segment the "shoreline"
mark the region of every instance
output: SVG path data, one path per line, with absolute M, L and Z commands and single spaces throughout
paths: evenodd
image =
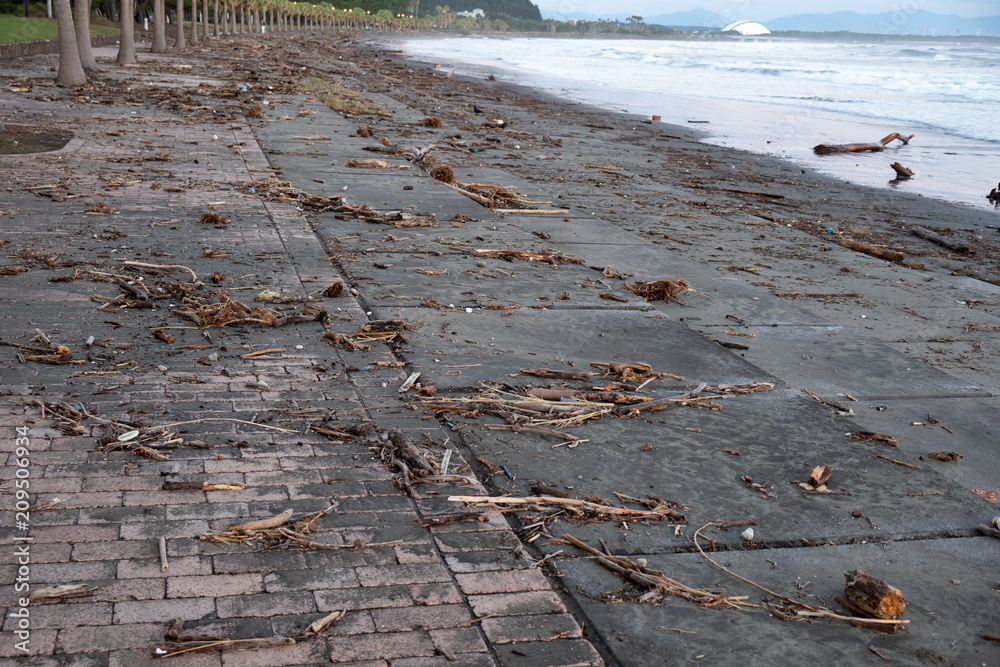
M 984 386 L 1000 388 L 1000 344 L 995 335 L 980 335 L 974 361 L 960 350 L 943 356 L 939 351 L 961 346 L 936 344 L 932 341 L 960 336 L 920 335 L 921 309 L 897 304 L 913 295 L 897 293 L 897 286 L 921 282 L 936 307 L 955 307 L 954 322 L 963 320 L 960 295 L 989 304 L 1000 303 L 1000 218 L 996 212 L 914 194 L 859 185 L 777 158 L 704 142 L 696 128 L 650 122 L 644 117 L 566 101 L 529 87 L 456 74 L 447 80 L 437 75 L 434 68 L 367 38 L 356 43 L 370 57 L 390 59 L 400 70 L 421 75 L 409 82 L 420 96 L 408 101 L 432 115 L 440 115 L 473 146 L 476 134 L 493 134 L 470 111 L 473 104 L 512 121 L 513 139 L 464 158 L 470 163 L 516 170 L 528 178 L 556 188 L 571 210 L 603 217 L 605 223 L 651 237 L 651 243 L 666 246 L 681 256 L 723 265 L 719 269 L 758 275 L 750 282 L 778 294 L 823 292 L 831 298 L 789 297 L 840 325 Z M 845 272 L 820 269 L 833 264 L 826 253 L 846 239 L 901 252 L 906 259 L 890 267 L 892 279 L 869 272 L 881 261 L 857 252 L 855 259 L 863 269 L 842 267 Z M 915 235 L 912 227 L 926 227 L 973 249 L 970 255 L 958 254 Z M 567 174 L 565 170 L 580 171 L 579 163 L 614 163 L 625 176 L 604 173 Z M 683 223 L 688 216 L 700 224 L 706 214 L 713 214 L 707 230 Z M 543 134 L 564 139 L 561 150 L 541 142 Z M 388 134 L 399 125 L 390 120 L 372 126 Z M 890 288 L 873 296 L 872 279 Z M 543 151 L 548 158 L 561 151 L 562 159 L 537 159 Z M 821 291 L 810 287 L 819 281 L 825 284 Z M 872 311 L 881 313 L 878 323 L 872 320 Z M 462 99 L 461 111 L 450 99 Z
M 879 112 L 855 115 L 843 110 L 831 110 L 784 98 L 731 99 L 709 92 L 696 93 L 674 90 L 669 93 L 658 92 L 649 86 L 609 83 L 606 72 L 595 86 L 579 80 L 519 67 L 506 62 L 514 47 L 493 46 L 497 60 L 473 58 L 474 48 L 459 41 L 450 43 L 445 53 L 434 56 L 433 49 L 407 48 L 405 42 L 420 41 L 403 38 L 395 43 L 416 62 L 449 62 L 477 78 L 493 72 L 500 81 L 539 90 L 558 90 L 564 97 L 614 113 L 620 110 L 645 115 L 646 121 L 654 114 L 661 115 L 665 122 L 684 125 L 684 121 L 705 121 L 706 141 L 796 163 L 856 184 L 879 188 L 893 188 L 986 210 L 996 210 L 985 198 L 992 187 L 992 166 L 1000 157 L 1000 143 L 971 131 L 964 133 L 912 118 L 909 122 L 879 117 Z M 892 132 L 917 135 L 912 143 L 904 147 L 892 147 L 885 153 L 818 156 L 812 150 L 813 145 L 874 141 Z M 917 173 L 913 179 L 899 181 L 888 164 L 897 159 Z M 580 56 L 588 57 L 586 47 Z

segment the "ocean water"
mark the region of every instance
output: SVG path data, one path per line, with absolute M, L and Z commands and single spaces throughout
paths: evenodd
M 936 42 L 844 43 L 784 40 L 767 42 L 588 39 L 448 37 L 441 39 L 410 39 L 403 44 L 404 52 L 416 59 L 457 67 L 457 74 L 483 75 L 491 72 L 500 80 L 530 86 L 571 101 L 647 116 L 659 115 L 664 122 L 684 125 L 689 121 L 709 121 L 688 126 L 706 133 L 707 142 L 781 157 L 855 183 L 879 187 L 891 187 L 979 207 L 993 208 L 984 197 L 1000 180 L 1000 47 L 994 43 L 966 44 Z M 879 153 L 817 156 L 811 151 L 815 144 L 874 142 L 893 132 L 916 135 L 909 145 Z M 896 160 L 916 172 L 914 179 L 897 182 L 889 165 Z

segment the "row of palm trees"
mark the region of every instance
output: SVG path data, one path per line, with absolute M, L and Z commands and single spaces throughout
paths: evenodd
M 176 0 L 174 48 L 180 49 L 200 41 L 229 34 L 328 30 L 427 30 L 434 29 L 507 31 L 506 22 L 457 16 L 449 12 L 418 18 L 411 14 L 383 9 L 374 14 L 361 8 L 338 9 L 326 3 L 293 2 L 286 0 L 212 0 L 190 1 L 189 26 L 185 28 L 185 0 Z M 89 39 L 89 21 L 91 0 L 75 0 L 75 13 L 68 0 L 53 0 L 58 25 L 59 59 L 56 81 L 58 85 L 71 87 L 86 84 L 87 71 L 96 71 L 97 67 Z M 134 30 L 134 0 L 119 0 L 121 4 L 121 33 L 117 64 L 128 65 L 137 63 Z M 152 53 L 167 53 L 166 0 L 153 0 Z

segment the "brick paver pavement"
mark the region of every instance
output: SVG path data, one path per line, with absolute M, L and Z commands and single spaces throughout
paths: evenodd
M 324 331 L 354 332 L 367 316 L 350 294 L 328 300 L 317 292 L 342 279 L 303 215 L 289 202 L 266 202 L 249 190 L 274 174 L 245 120 L 221 100 L 209 97 L 194 111 L 127 94 L 127 104 L 91 104 L 39 82 L 40 96 L 0 92 L 0 109 L 6 118 L 58 120 L 84 141 L 59 154 L 0 157 L 4 265 L 29 269 L 0 277 L 0 341 L 28 345 L 36 327 L 70 350 L 74 364 L 52 365 L 19 361 L 17 348 L 0 348 L 3 394 L 1 491 L 3 508 L 0 604 L 17 611 L 15 537 L 30 536 L 30 586 L 87 584 L 94 595 L 30 608 L 30 657 L 17 648 L 18 618 L 5 618 L 0 656 L 27 665 L 142 665 L 151 661 L 149 643 L 161 640 L 168 621 L 179 618 L 192 633 L 238 638 L 292 635 L 331 611 L 346 609 L 347 615 L 322 637 L 257 651 L 180 655 L 170 665 L 301 665 L 333 662 L 370 666 L 601 664 L 601 660 L 540 572 L 518 556 L 519 543 L 502 517 L 429 529 L 414 522 L 423 515 L 441 513 L 434 489 L 409 496 L 394 486 L 391 473 L 360 441 L 335 442 L 304 427 L 325 415 L 332 425 L 372 420 L 378 429 L 401 428 L 439 451 L 447 436 L 434 420 L 392 407 L 389 398 L 406 376 L 389 349 L 377 343 L 368 353 L 343 353 L 322 338 Z M 201 330 L 171 313 L 172 300 L 157 301 L 155 309 L 97 308 L 121 291 L 105 274 L 125 275 L 125 261 L 186 265 L 211 287 L 213 272 L 225 274 L 217 286 L 247 304 L 264 288 L 320 303 L 330 312 L 330 321 L 266 328 L 251 324 Z M 97 451 L 105 428 L 92 418 L 77 433 L 59 430 L 40 402 L 77 405 L 103 418 L 153 425 L 174 423 L 185 441 L 201 440 L 206 447 L 169 449 L 169 461 L 154 461 L 122 451 Z M 201 542 L 197 536 L 239 520 L 322 510 L 332 504 L 311 539 L 328 544 L 393 543 L 360 549 L 260 551 L 250 546 Z M 16 428 L 27 427 L 31 503 L 61 499 L 53 509 L 31 513 L 27 532 L 14 529 Z M 169 59 L 128 72 L 130 86 L 201 83 L 154 75 Z M 246 484 L 244 491 L 163 490 L 167 480 Z M 41 74 L 52 58 L 40 58 L 2 66 L 3 75 Z M 135 271 L 148 285 L 164 279 L 191 280 L 184 271 Z M 202 214 L 214 211 L 231 219 L 227 225 L 200 224 Z M 158 538 L 165 536 L 170 568 L 161 572 Z M 110 216 L 84 213 L 98 201 L 111 207 Z M 244 360 L 240 355 L 273 348 L 284 351 Z M 175 337 L 172 345 L 152 336 L 158 329 Z M 485 494 L 480 485 L 462 493 Z M 465 465 L 456 451 L 452 465 Z

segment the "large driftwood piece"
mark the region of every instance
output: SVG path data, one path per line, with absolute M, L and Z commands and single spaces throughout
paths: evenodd
M 879 152 L 885 150 L 886 145 L 892 141 L 898 139 L 904 144 L 908 144 L 909 140 L 916 135 L 902 136 L 899 132 L 888 135 L 876 143 L 857 143 L 833 145 L 822 144 L 815 146 L 813 150 L 817 154 L 822 155 L 844 153 L 873 152 Z
M 948 239 L 941 235 L 926 228 L 918 226 L 915 226 L 910 229 L 914 235 L 964 255 L 971 253 L 969 246 L 962 243 L 957 243 Z
M 846 582 L 845 591 L 848 600 L 857 607 L 875 618 L 882 619 L 895 619 L 905 611 L 905 605 L 902 592 L 889 584 L 859 570 L 845 573 Z
M 839 245 L 865 254 L 892 262 L 902 262 L 905 258 L 904 253 L 888 249 L 876 247 L 853 239 L 844 238 L 839 241 Z

